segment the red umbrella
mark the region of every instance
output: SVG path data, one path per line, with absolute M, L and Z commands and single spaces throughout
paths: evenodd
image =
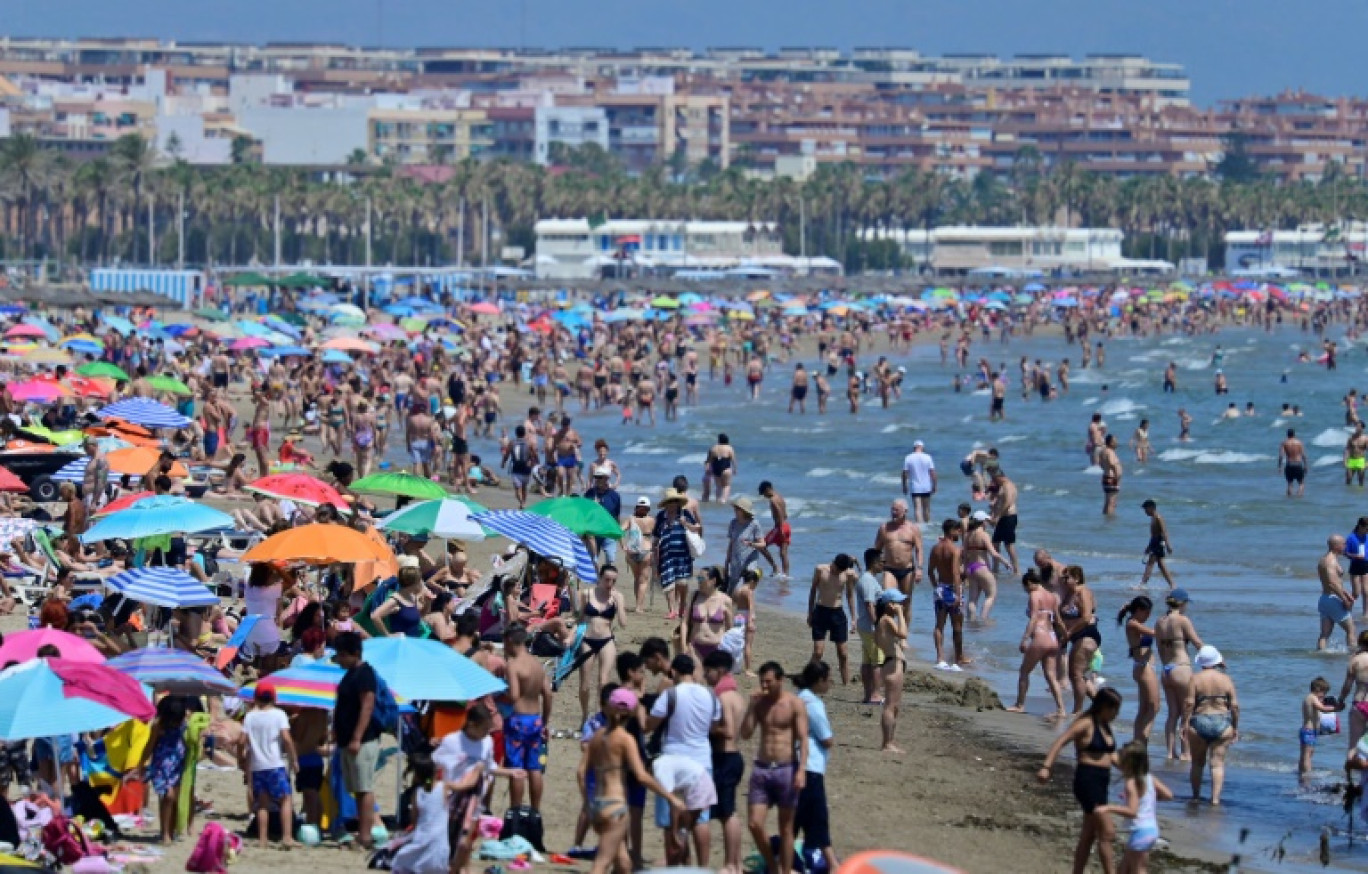
M 0 465 L 0 492 L 27 492 L 28 488 L 17 475 Z
M 245 490 L 273 497 L 292 500 L 301 503 L 317 506 L 323 504 L 330 504 L 339 509 L 349 510 L 350 506 L 339 492 L 332 486 L 310 475 L 299 473 L 284 473 L 263 477 L 245 486 Z
M 99 509 L 94 515 L 100 516 L 131 508 L 133 504 L 138 501 L 156 496 L 154 492 L 150 491 L 142 491 L 123 496 L 107 504 Z

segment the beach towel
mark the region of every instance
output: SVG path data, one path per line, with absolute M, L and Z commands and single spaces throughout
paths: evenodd
M 209 714 L 200 712 L 187 715 L 184 728 L 186 752 L 181 781 L 181 789 L 178 795 L 178 800 L 176 820 L 178 834 L 187 834 L 193 808 L 195 783 L 202 746 L 202 739 L 211 722 Z

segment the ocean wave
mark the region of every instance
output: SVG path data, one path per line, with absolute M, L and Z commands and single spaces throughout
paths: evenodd
M 1324 430 L 1311 439 L 1311 444 L 1318 447 L 1343 447 L 1352 433 L 1347 428 L 1333 427 Z
M 868 474 L 862 471 L 851 469 L 815 468 L 807 472 L 806 476 L 812 478 L 825 478 L 835 476 L 846 477 L 844 478 L 865 480 L 870 479 Z M 901 480 L 896 480 L 900 484 Z
M 1190 449 L 1180 449 L 1177 448 L 1166 450 L 1158 455 L 1159 459 L 1165 461 L 1183 461 L 1193 459 L 1207 451 L 1206 450 Z
M 1114 416 L 1124 413 L 1132 413 L 1138 410 L 1146 409 L 1144 404 L 1138 404 L 1127 398 L 1116 398 L 1103 403 L 1096 411 L 1105 416 Z
M 1081 403 L 1082 406 L 1091 406 L 1099 402 L 1099 398 L 1095 396 L 1084 399 Z
M 1091 465 L 1083 470 L 1082 473 L 1093 475 L 1101 475 L 1102 471 L 1099 465 Z
M 1313 467 L 1318 468 L 1342 464 L 1342 455 L 1327 455 L 1319 458 L 1313 463 Z
M 676 459 L 676 464 L 702 464 L 706 458 L 706 453 L 695 453 L 682 456 Z
M 1117 421 L 1125 421 L 1134 420 L 1139 417 L 1133 413 L 1121 413 L 1113 416 L 1113 419 Z
M 883 485 L 897 486 L 901 485 L 901 477 L 889 474 L 880 474 L 869 478 L 871 482 Z
M 1164 461 L 1183 461 L 1190 460 L 1198 464 L 1244 464 L 1272 460 L 1273 456 L 1264 454 L 1246 453 L 1231 451 L 1219 451 L 1188 449 L 1170 449 L 1160 453 L 1159 458 Z
M 1186 358 L 1177 362 L 1181 369 L 1191 371 L 1205 370 L 1211 366 L 1211 362 L 1209 358 Z
M 1028 437 L 1024 435 L 1009 435 L 999 438 L 995 441 L 998 445 L 1023 441 L 1028 439 Z
M 673 451 L 667 447 L 643 443 L 634 442 L 626 445 L 621 451 L 623 454 L 632 455 L 658 455 L 667 454 Z

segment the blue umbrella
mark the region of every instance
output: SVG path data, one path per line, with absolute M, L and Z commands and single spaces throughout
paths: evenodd
M 1031 282 L 1022 287 L 1022 291 L 1030 293 L 1034 293 L 1041 292 L 1046 290 L 1046 286 L 1038 282 Z
M 174 568 L 157 566 L 132 569 L 108 578 L 106 582 L 108 587 L 132 600 L 147 604 L 171 608 L 213 606 L 219 603 L 218 597 L 211 591 L 187 572 Z
M 332 364 L 340 363 L 345 364 L 353 363 L 351 357 L 346 353 L 340 350 L 331 349 L 325 351 L 321 358 L 322 362 Z
M 307 349 L 296 346 L 277 346 L 258 350 L 258 355 L 265 357 L 308 357 L 311 353 Z
M 0 316 L 11 317 L 21 315 L 27 311 L 25 306 L 11 303 L 0 305 Z
M 135 502 L 127 509 L 113 513 L 99 520 L 80 537 L 83 543 L 91 543 L 111 539 L 132 539 L 171 534 L 190 533 L 233 526 L 235 520 L 226 513 L 183 497 L 165 495 L 147 498 Z
M 179 337 L 193 330 L 194 326 L 189 324 L 180 323 L 163 326 L 162 330 L 164 333 L 173 337 Z
M 240 320 L 235 324 L 239 331 L 245 336 L 253 336 L 265 338 L 269 338 L 275 332 L 273 328 L 262 323 L 253 321 L 244 320 Z
M 41 737 L 51 737 L 104 729 L 128 721 L 130 716 L 114 708 L 83 697 L 67 697 L 65 684 L 45 659 L 35 659 L 12 667 L 0 673 L 0 740 L 15 741 Z
M 99 419 L 120 419 L 150 428 L 177 428 L 186 427 L 191 424 L 191 420 L 165 405 L 147 398 L 129 398 L 106 406 L 95 412 Z
M 397 696 L 410 700 L 447 701 L 467 701 L 504 691 L 506 684 L 468 658 L 436 640 L 404 637 L 368 639 L 362 648 L 365 661 L 381 676 Z
M 593 561 L 580 538 L 567 528 L 554 520 L 523 511 L 511 510 L 498 510 L 471 516 L 476 522 L 501 535 L 526 546 L 540 555 L 558 560 L 564 567 L 574 570 L 582 583 L 597 582 L 597 572 Z
M 105 326 L 110 329 L 126 335 L 130 335 L 135 332 L 135 327 L 130 320 L 119 316 L 109 315 L 101 318 Z
M 211 668 L 207 663 L 193 654 L 180 650 L 157 647 L 138 649 L 116 657 L 107 662 L 108 666 L 139 681 L 157 691 L 180 695 L 234 694 L 237 688 L 234 682 Z
M 61 345 L 69 351 L 75 353 L 96 356 L 102 355 L 105 350 L 101 344 L 87 340 L 81 339 L 66 341 Z

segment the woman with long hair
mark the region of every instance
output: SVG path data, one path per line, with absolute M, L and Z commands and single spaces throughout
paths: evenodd
M 683 618 L 684 631 L 683 638 L 688 648 L 700 663 L 709 655 L 720 647 L 723 635 L 732 627 L 735 610 L 732 600 L 726 593 L 721 569 L 716 566 L 709 566 L 697 576 L 698 588 L 692 597 Z
M 1072 874 L 1084 874 L 1093 845 L 1097 845 L 1098 857 L 1105 874 L 1114 872 L 1113 846 L 1114 828 L 1107 807 L 1111 768 L 1117 764 L 1116 745 L 1111 725 L 1121 711 L 1122 695 L 1110 687 L 1097 691 L 1088 710 L 1054 741 L 1037 776 L 1042 784 L 1049 781 L 1054 763 L 1065 746 L 1073 743 L 1077 760 L 1074 769 L 1073 792 L 1084 814 L 1083 824 L 1074 854 Z
M 1186 611 L 1190 595 L 1182 588 L 1170 591 L 1166 597 L 1167 613 L 1154 623 L 1155 640 L 1161 664 L 1160 681 L 1166 704 L 1165 739 L 1168 759 L 1189 760 L 1186 742 L 1187 723 L 1183 712 L 1184 704 L 1193 675 L 1189 647 L 1199 649 L 1204 645 Z
M 579 696 L 581 707 L 581 725 L 589 719 L 590 681 L 589 671 L 591 664 L 596 668 L 599 689 L 612 681 L 617 657 L 613 630 L 614 622 L 625 631 L 625 600 L 621 592 L 615 588 L 618 577 L 617 567 L 606 565 L 600 569 L 595 586 L 582 589 L 579 595 L 579 615 L 586 628 L 580 645 L 582 662 L 579 671 Z
M 1117 625 L 1124 625 L 1129 652 L 1133 665 L 1132 675 L 1137 685 L 1139 700 L 1134 726 L 1133 739 L 1145 744 L 1156 719 L 1160 702 L 1160 689 L 1158 679 L 1153 668 L 1153 655 L 1155 640 L 1155 630 L 1145 624 L 1152 614 L 1153 601 L 1145 596 L 1136 596 L 1117 615 Z
M 1016 704 L 1006 709 L 1010 712 L 1024 713 L 1031 674 L 1037 665 L 1041 666 L 1051 695 L 1056 705 L 1056 717 L 1063 717 L 1065 713 L 1061 689 L 1057 673 L 1057 663 L 1060 652 L 1058 629 L 1063 627 L 1058 620 L 1059 597 L 1044 589 L 1040 575 L 1034 567 L 1023 575 L 1022 583 L 1028 594 L 1027 621 L 1019 648 L 1023 656 L 1019 672 Z
M 1087 587 L 1083 569 L 1076 565 L 1069 565 L 1061 576 L 1059 616 L 1065 628 L 1068 653 L 1060 672 L 1066 669 L 1074 697 L 1074 714 L 1080 713 L 1091 691 L 1087 676 L 1091 663 L 1101 644 L 1101 635 L 1097 627 L 1095 597 Z

